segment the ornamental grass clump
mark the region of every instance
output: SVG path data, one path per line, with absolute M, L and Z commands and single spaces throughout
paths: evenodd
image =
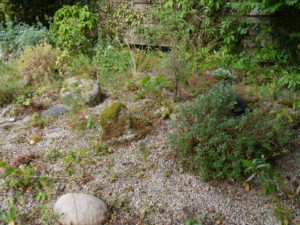
M 204 180 L 232 178 L 238 180 L 245 176 L 244 167 L 242 163 L 244 159 L 249 160 L 264 157 L 268 160 L 271 160 L 288 151 L 289 151 L 292 132 L 285 126 L 285 122 L 274 115 L 267 113 L 260 109 L 248 110 L 243 114 L 239 116 L 234 115 L 239 105 L 236 103 L 237 96 L 233 88 L 230 84 L 218 83 L 208 93 L 198 96 L 194 102 L 186 104 L 179 109 L 177 113 L 176 119 L 173 123 L 174 132 L 169 137 L 171 146 L 175 149 L 182 160 L 200 172 Z

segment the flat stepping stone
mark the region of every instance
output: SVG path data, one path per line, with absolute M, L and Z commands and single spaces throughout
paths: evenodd
M 64 107 L 53 107 L 49 109 L 42 112 L 41 117 L 45 119 L 46 118 L 56 118 L 62 115 L 67 112 L 69 111 Z
M 56 202 L 54 206 L 54 214 L 59 215 L 59 222 L 63 225 L 101 225 L 105 223 L 107 212 L 107 208 L 106 203 L 92 195 L 80 193 L 67 193 L 59 198 Z

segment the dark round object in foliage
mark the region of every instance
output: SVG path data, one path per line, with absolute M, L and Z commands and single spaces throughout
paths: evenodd
M 236 101 L 234 105 L 233 114 L 235 116 L 240 116 L 246 113 L 246 111 L 248 108 L 248 106 L 246 102 L 242 97 L 238 96 L 236 97 Z
M 233 178 L 238 180 L 245 176 L 245 169 L 242 160 L 260 159 L 263 155 L 267 161 L 275 158 L 289 150 L 291 141 L 292 133 L 286 126 L 285 122 L 273 114 L 270 114 L 259 109 L 247 110 L 246 103 L 237 96 L 232 86 L 228 84 L 219 83 L 212 88 L 208 93 L 198 96 L 194 102 L 186 104 L 179 109 L 176 115 L 176 119 L 173 123 L 174 130 L 169 139 L 171 145 L 183 161 L 200 172 L 204 180 Z M 235 111 L 238 105 L 239 111 Z

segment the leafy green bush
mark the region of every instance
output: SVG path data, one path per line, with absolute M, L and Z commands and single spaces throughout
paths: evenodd
M 228 84 L 219 83 L 207 93 L 197 97 L 195 101 L 185 105 L 179 109 L 176 120 L 173 124 L 174 131 L 170 136 L 170 143 L 183 159 L 186 162 L 199 169 L 204 179 L 233 178 L 238 180 L 245 175 L 242 159 L 251 160 L 256 158 L 260 158 L 263 154 L 267 160 L 274 158 L 288 150 L 292 133 L 285 127 L 284 121 L 258 109 L 252 111 L 238 117 L 233 116 L 236 108 L 236 95 L 232 86 Z
M 42 42 L 46 39 L 49 39 L 49 33 L 47 28 L 43 27 L 41 23 L 37 23 L 36 25 L 30 26 L 26 24 L 21 23 L 15 24 L 11 21 L 7 21 L 5 25 L 6 26 L 0 25 L 0 51 L 4 59 L 8 59 L 11 56 L 16 56 L 22 53 L 25 46 L 33 46 Z
M 88 33 L 94 26 L 97 19 L 96 15 L 89 11 L 88 6 L 80 7 L 75 5 L 73 6 L 65 6 L 57 11 L 53 19 L 53 22 L 50 27 L 50 31 L 55 37 L 55 41 L 57 45 L 63 49 L 66 49 L 71 52 L 74 53 L 86 52 L 91 43 L 88 37 Z

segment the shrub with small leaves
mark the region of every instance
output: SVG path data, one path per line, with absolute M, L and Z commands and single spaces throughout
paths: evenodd
M 260 158 L 263 154 L 267 160 L 274 158 L 289 150 L 292 133 L 285 125 L 284 121 L 271 114 L 255 109 L 240 116 L 234 116 L 234 111 L 236 107 L 236 94 L 232 86 L 228 84 L 219 83 L 207 93 L 197 97 L 195 101 L 185 105 L 180 108 L 173 123 L 174 132 L 170 136 L 170 142 L 172 146 L 179 154 L 184 161 L 200 171 L 204 180 L 213 179 L 233 178 L 238 180 L 245 176 L 244 168 L 242 160 L 251 160 L 256 158 Z
M 53 71 L 55 66 L 56 60 L 57 52 L 50 44 L 42 43 L 34 47 L 29 46 L 24 49 L 24 53 L 20 57 L 17 62 L 17 67 L 21 76 L 22 76 L 26 84 L 31 82 L 38 83 L 44 79 L 54 75 Z

